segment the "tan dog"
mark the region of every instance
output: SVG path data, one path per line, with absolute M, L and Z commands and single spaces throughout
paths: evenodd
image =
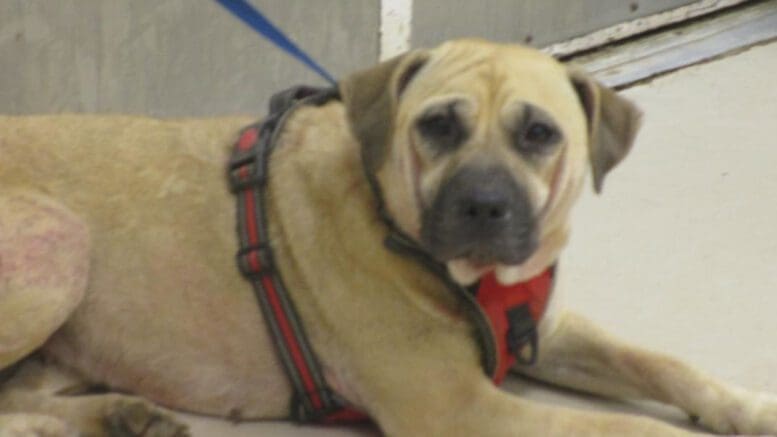
M 340 85 L 342 100 L 297 110 L 286 126 L 270 166 L 269 218 L 276 259 L 330 383 L 351 402 L 369 413 L 387 436 L 523 436 L 624 435 L 683 436 L 690 433 L 646 418 L 575 411 L 527 402 L 496 388 L 482 370 L 469 323 L 447 288 L 421 266 L 382 247 L 386 229 L 376 215 L 374 197 L 366 182 L 361 159 L 377 175 L 390 213 L 402 229 L 445 264 L 456 281 L 466 285 L 492 269 L 504 284 L 528 279 L 555 262 L 567 239 L 567 215 L 581 189 L 589 162 L 597 191 L 606 173 L 626 155 L 638 127 L 639 113 L 629 102 L 543 54 L 530 49 L 469 40 L 448 43 L 430 51 L 416 51 L 345 79 Z M 46 360 L 26 359 L 0 390 L 0 429 L 126 435 L 181 435 L 180 426 L 134 394 L 169 408 L 216 416 L 258 419 L 287 418 L 291 388 L 276 356 L 251 288 L 235 268 L 235 204 L 224 183 L 224 166 L 239 129 L 253 120 L 242 118 L 175 121 L 109 116 L 0 117 L 0 367 L 9 367 L 37 349 Z M 672 359 L 621 344 L 553 301 L 540 327 L 540 361 L 535 367 L 514 369 L 556 384 L 619 398 L 654 400 L 679 406 L 711 431 L 777 434 L 777 402 L 771 398 L 728 387 Z M 470 214 L 486 214 L 487 233 L 456 212 L 464 201 Z M 98 383 L 124 393 L 75 395 Z

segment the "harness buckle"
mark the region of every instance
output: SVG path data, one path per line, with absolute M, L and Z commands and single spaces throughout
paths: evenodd
M 519 364 L 529 366 L 536 364 L 539 346 L 537 329 L 528 304 L 524 304 L 509 309 L 506 313 L 509 325 L 506 341 L 509 350 Z M 528 345 L 529 353 L 528 357 L 523 354 L 524 350 Z
M 228 173 L 230 189 L 232 193 L 238 193 L 254 187 L 263 186 L 266 182 L 266 171 L 263 161 L 260 157 L 262 151 L 254 148 L 245 152 L 236 152 L 233 156 L 229 164 Z
M 265 244 L 261 244 L 247 246 L 243 247 L 238 251 L 236 256 L 238 265 L 241 272 L 247 279 L 254 281 L 266 276 L 274 271 L 271 249 Z
M 268 142 L 267 134 L 273 130 L 264 129 L 262 126 L 253 126 L 243 131 L 228 164 L 228 175 L 231 193 L 237 193 L 246 190 L 250 188 L 263 186 L 266 182 L 266 160 L 265 158 L 266 146 Z

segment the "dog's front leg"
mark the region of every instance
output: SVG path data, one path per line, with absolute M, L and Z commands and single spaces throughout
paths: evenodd
M 623 399 L 640 399 L 653 400 L 674 405 L 682 409 L 704 426 L 716 432 L 777 435 L 777 397 L 754 393 L 724 384 L 675 359 L 625 344 L 607 334 L 583 317 L 569 313 L 563 313 L 555 329 L 542 338 L 540 358 L 536 366 L 517 368 L 519 372 L 544 381 L 596 394 Z
M 429 382 L 426 392 L 410 400 L 401 408 L 389 411 L 378 412 L 377 418 L 385 434 L 389 436 L 482 436 L 567 437 L 571 436 L 612 437 L 632 436 L 669 437 L 689 437 L 697 434 L 645 417 L 603 413 L 594 413 L 544 405 L 522 399 L 499 389 L 484 377 L 481 383 L 469 388 L 450 380 L 441 381 L 436 385 Z
M 507 436 L 541 437 L 598 436 L 620 437 L 625 436 L 687 437 L 693 433 L 650 418 L 617 414 L 586 412 L 545 405 L 522 399 L 495 386 L 481 368 L 472 339 L 458 326 L 449 325 L 444 329 L 436 329 L 430 319 L 426 317 L 424 330 L 413 329 L 414 335 L 408 337 L 407 330 L 387 329 L 385 324 L 379 324 L 382 337 L 367 353 L 351 354 L 345 349 L 335 354 L 331 348 L 325 353 L 350 360 L 343 387 L 349 388 L 344 392 L 355 403 L 366 410 L 387 436 L 480 436 L 484 437 Z M 361 339 L 370 330 L 368 326 L 358 331 Z M 413 318 L 413 311 L 406 311 L 404 323 Z M 383 309 L 390 313 L 391 302 Z

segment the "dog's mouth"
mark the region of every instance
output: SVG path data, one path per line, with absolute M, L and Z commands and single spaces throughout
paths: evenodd
M 538 244 L 535 232 L 527 232 L 523 233 L 514 233 L 514 238 L 489 238 L 469 242 L 459 246 L 455 242 L 450 245 L 441 242 L 427 244 L 427 250 L 438 260 L 445 263 L 457 260 L 462 260 L 475 269 L 486 269 L 499 265 L 520 265 L 530 258 L 538 248 Z
M 514 249 L 502 247 L 495 243 L 485 244 L 485 249 L 475 248 L 454 252 L 442 253 L 434 248 L 426 247 L 435 259 L 447 265 L 454 279 L 461 284 L 471 284 L 487 273 L 492 272 L 505 279 L 505 283 L 510 281 L 507 277 L 514 277 L 514 274 L 499 274 L 503 270 L 513 268 L 520 268 L 530 260 L 538 250 L 538 243 L 532 238 L 529 242 L 521 247 Z
M 468 286 L 474 284 L 484 276 L 488 274 L 493 273 L 500 284 L 509 286 L 522 281 L 534 275 L 527 275 L 528 269 L 524 268 L 524 265 L 509 265 L 499 264 L 481 265 L 473 263 L 464 258 L 459 258 L 446 263 L 447 269 L 453 280 L 462 285 Z
M 541 256 L 535 254 L 523 263 L 519 264 L 505 264 L 501 263 L 483 264 L 471 261 L 465 258 L 459 258 L 448 261 L 446 265 L 448 271 L 453 280 L 462 285 L 467 286 L 474 284 L 484 276 L 493 273 L 499 283 L 505 286 L 510 286 L 529 279 L 542 272 L 548 266 L 542 265 Z

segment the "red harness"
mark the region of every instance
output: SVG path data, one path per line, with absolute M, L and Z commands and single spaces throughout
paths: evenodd
M 501 383 L 509 370 L 517 361 L 530 366 L 536 361 L 538 349 L 536 328 L 544 315 L 553 285 L 555 268 L 551 267 L 539 275 L 527 281 L 508 286 L 501 285 L 492 272 L 481 278 L 477 294 L 477 301 L 488 317 L 497 343 L 498 362 L 492 378 L 497 385 Z M 530 347 L 528 359 L 522 355 L 526 347 Z
M 353 409 L 327 385 L 293 303 L 275 266 L 268 238 L 264 199 L 268 161 L 275 143 L 276 133 L 293 109 L 302 104 L 321 104 L 335 97 L 337 93 L 296 87 L 273 98 L 270 105 L 270 115 L 263 121 L 244 130 L 235 146 L 228 172 L 232 192 L 237 196 L 237 229 L 241 247 L 237 255 L 237 263 L 242 273 L 252 284 L 265 320 L 294 391 L 290 416 L 301 422 L 320 422 L 329 423 L 367 419 L 364 414 Z M 528 281 L 509 286 L 500 285 L 492 272 L 481 279 L 474 297 L 471 293 L 451 280 L 441 265 L 395 228 L 385 244 L 390 249 L 414 257 L 424 264 L 466 303 L 483 349 L 484 367 L 496 384 L 501 383 L 508 371 L 517 362 L 532 365 L 537 357 L 537 326 L 543 315 L 553 285 L 554 267 Z M 529 347 L 529 358 L 523 354 Z

